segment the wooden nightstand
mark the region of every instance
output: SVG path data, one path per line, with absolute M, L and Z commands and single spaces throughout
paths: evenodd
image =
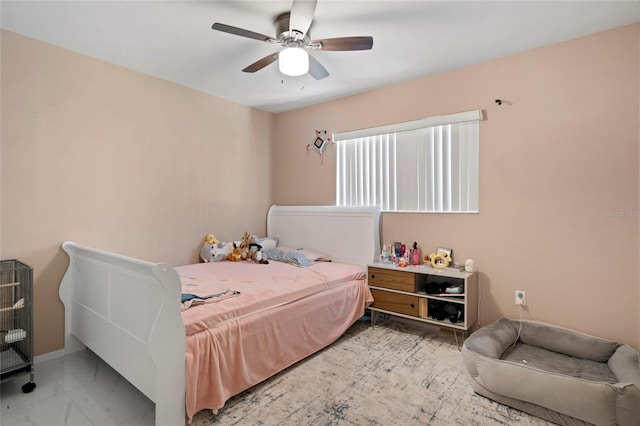
M 377 312 L 397 316 L 452 329 L 457 343 L 458 339 L 457 331 L 461 329 L 463 337 L 465 331 L 469 330 L 477 320 L 478 312 L 478 273 L 461 272 L 448 269 L 438 269 L 426 265 L 399 267 L 392 264 L 380 263 L 375 263 L 368 266 L 368 283 L 374 298 L 374 303 L 370 306 L 372 326 L 376 324 Z M 463 293 L 455 294 L 447 294 L 444 289 L 459 286 Z

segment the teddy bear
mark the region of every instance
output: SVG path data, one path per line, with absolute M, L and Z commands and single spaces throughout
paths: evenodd
M 222 252 L 219 246 L 220 241 L 218 239 L 214 234 L 207 234 L 203 245 L 200 251 L 200 257 L 205 263 L 212 262 L 218 262 L 226 259 L 227 258 L 226 254 Z

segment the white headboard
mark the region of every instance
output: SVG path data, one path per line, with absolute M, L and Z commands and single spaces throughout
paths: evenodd
M 279 245 L 309 248 L 329 254 L 335 262 L 339 262 L 356 264 L 364 266 L 376 260 L 380 253 L 379 224 L 379 209 L 375 207 L 300 206 L 281 206 L 273 205 L 269 210 L 267 218 L 267 236 L 279 238 Z

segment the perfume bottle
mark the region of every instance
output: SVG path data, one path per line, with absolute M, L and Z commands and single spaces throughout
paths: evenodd
M 385 263 L 389 262 L 389 260 L 390 254 L 388 250 L 388 246 L 385 244 L 382 249 L 380 256 L 380 261 L 381 263 Z
M 414 266 L 419 264 L 419 258 L 420 260 L 418 245 L 417 247 L 417 242 L 414 242 L 413 244 L 413 248 L 411 251 L 411 264 L 414 265 Z

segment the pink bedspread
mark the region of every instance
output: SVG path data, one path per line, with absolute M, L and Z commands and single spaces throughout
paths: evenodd
M 204 296 L 229 291 L 239 292 L 237 296 L 209 300 L 203 305 L 194 306 L 182 312 L 186 333 L 186 361 L 187 367 L 186 409 L 189 420 L 201 409 L 217 409 L 222 407 L 228 398 L 245 390 L 335 341 L 363 314 L 365 307 L 374 301 L 366 284 L 366 274 L 362 267 L 331 262 L 320 262 L 304 269 L 274 260 L 267 265 L 248 262 L 228 262 L 194 264 L 176 268 L 182 282 L 182 292 Z

